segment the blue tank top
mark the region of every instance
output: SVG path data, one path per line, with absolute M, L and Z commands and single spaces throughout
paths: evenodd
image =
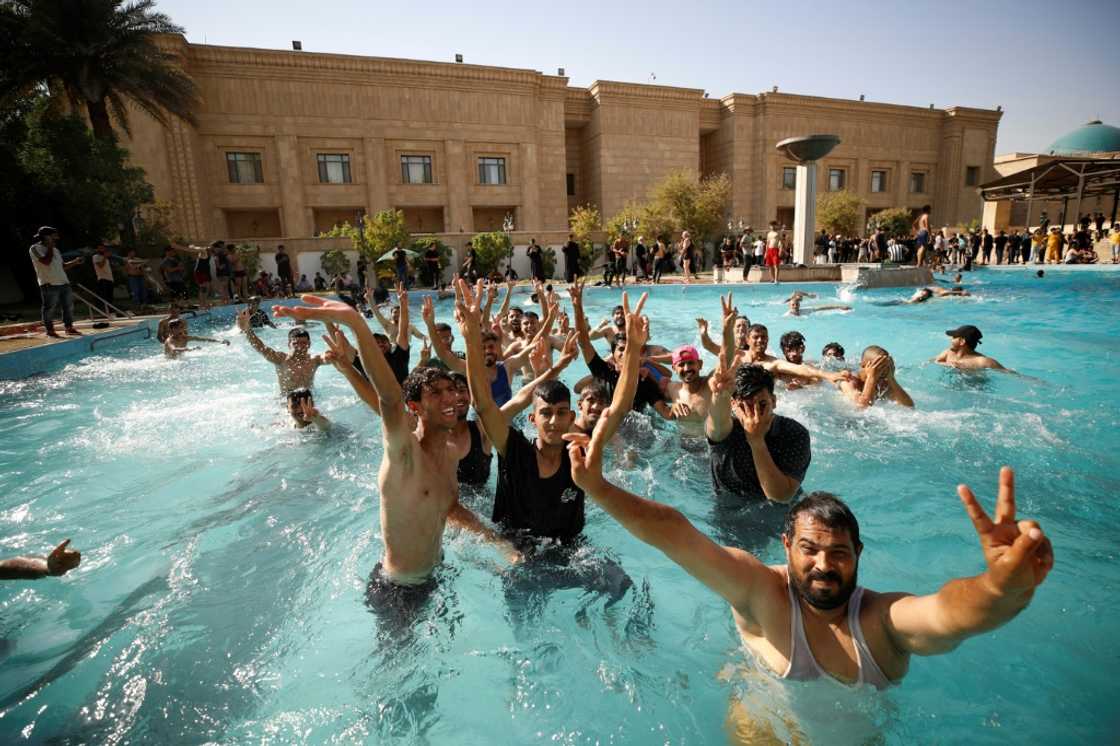
M 509 401 L 512 397 L 512 392 L 508 373 L 503 363 L 498 362 L 496 366 L 496 375 L 491 384 L 491 394 L 496 404 L 500 407 Z

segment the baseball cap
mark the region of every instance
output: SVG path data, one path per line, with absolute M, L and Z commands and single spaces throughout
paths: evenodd
M 689 345 L 685 345 L 673 351 L 672 356 L 672 363 L 675 365 L 687 361 L 700 361 L 700 356 L 698 350 L 694 347 Z
M 959 337 L 965 339 L 972 348 L 979 344 L 982 337 L 981 331 L 976 327 L 972 325 L 964 325 L 955 329 L 947 330 L 946 334 L 951 337 Z
M 50 226 L 41 226 L 36 233 L 36 237 L 41 238 L 47 235 L 54 234 L 58 234 L 59 231 L 55 228 Z

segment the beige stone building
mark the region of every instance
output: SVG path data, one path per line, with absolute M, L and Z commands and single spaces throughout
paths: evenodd
M 705 175 L 726 172 L 733 180 L 733 198 L 727 218 L 760 227 L 772 219 L 793 226 L 793 165 L 778 154 L 774 144 L 790 136 L 821 133 L 838 134 L 842 143 L 819 165 L 819 192 L 844 188 L 864 196 L 870 213 L 881 208 L 933 206 L 934 223 L 951 225 L 980 216 L 982 207 L 974 186 L 993 177 L 993 155 L 1000 112 L 957 107 L 934 109 L 770 92 L 709 98 L 703 90 L 605 81 L 583 88 L 569 86 L 567 77 L 526 70 L 473 65 L 190 44 L 180 35 L 163 40 L 200 87 L 202 102 L 195 127 L 179 121 L 165 129 L 146 116 L 134 117 L 131 157 L 145 169 L 158 197 L 173 206 L 176 231 L 195 239 L 295 239 L 312 237 L 337 223 L 390 207 L 403 210 L 414 232 L 462 235 L 500 228 L 505 214 L 513 214 L 518 233 L 563 234 L 571 207 L 594 203 L 607 218 L 631 199 L 641 198 L 667 171 L 684 167 Z

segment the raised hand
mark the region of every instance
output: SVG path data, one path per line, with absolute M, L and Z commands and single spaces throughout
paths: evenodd
M 238 312 L 236 319 L 238 328 L 242 331 L 249 331 L 251 328 L 251 318 L 249 310 L 246 308 Z
M 305 420 L 310 421 L 317 419 L 320 415 L 318 409 L 312 404 L 310 400 L 305 398 L 300 401 L 301 413 Z
M 419 365 L 422 366 L 426 365 L 430 362 L 432 349 L 431 342 L 428 337 L 423 337 L 420 355 Z
M 774 417 L 774 412 L 770 405 L 769 400 L 760 400 L 756 401 L 739 401 L 733 403 L 741 415 L 740 421 L 748 441 L 761 441 L 769 431 Z
M 550 365 L 550 359 L 551 345 L 548 339 L 542 336 L 534 345 L 529 355 L 529 363 L 535 377 L 539 376 L 549 369 Z
M 480 300 L 483 290 L 483 284 L 481 279 L 476 286 L 477 294 L 465 280 L 460 279 L 455 287 L 456 298 L 455 303 L 455 315 L 463 334 L 478 335 L 481 322 Z
M 721 350 L 716 367 L 708 379 L 708 384 L 713 396 L 717 396 L 733 387 L 736 371 L 739 366 L 740 360 L 737 354 L 732 360 L 728 360 L 728 354 L 726 350 Z
M 274 306 L 274 315 L 291 318 L 301 321 L 311 320 L 328 321 L 344 324 L 364 323 L 358 310 L 341 301 L 325 299 L 315 295 L 305 294 L 299 298 L 306 305 L 298 306 Z
M 408 292 L 403 283 L 398 281 L 396 285 L 396 290 L 398 297 L 398 302 L 401 306 L 408 304 Z
M 566 368 L 576 357 L 578 353 L 577 338 L 576 332 L 570 330 L 566 335 L 560 355 L 556 363 L 556 367 L 560 369 Z
M 732 298 L 732 292 L 729 292 L 725 299 L 721 294 L 721 310 L 722 328 L 725 332 L 733 327 L 738 314 L 737 310 L 734 306 Z
M 70 543 L 70 539 L 66 539 L 55 548 L 47 557 L 47 563 L 48 571 L 51 576 L 60 576 L 79 565 L 81 557 L 80 552 L 73 550 L 67 548 Z
M 1014 473 L 1010 467 L 1003 467 L 1000 472 L 998 493 L 994 522 L 986 513 L 970 488 L 963 484 L 958 486 L 958 494 L 976 530 L 988 567 L 987 578 L 996 593 L 1030 594 L 1044 581 L 1054 562 L 1051 542 L 1043 533 L 1037 522 L 1032 520 L 1016 520 Z
M 582 294 L 585 282 L 582 278 L 577 278 L 574 283 L 568 286 L 568 292 L 573 304 L 577 304 L 582 305 Z
M 422 303 L 421 315 L 424 322 L 429 326 L 434 326 L 435 322 L 435 314 L 433 302 L 431 296 L 425 296 Z
M 357 356 L 357 352 L 351 345 L 343 332 L 334 323 L 328 322 L 325 325 L 328 333 L 322 337 L 328 348 L 327 352 L 323 356 L 324 360 L 340 368 L 344 366 L 352 366 Z
M 709 332 L 709 322 L 704 318 L 700 317 L 696 319 L 698 330 L 701 335 L 707 335 Z
M 647 319 L 640 314 L 648 297 L 648 293 L 642 293 L 633 311 L 629 307 L 628 293 L 623 292 L 622 301 L 627 341 L 627 345 L 638 345 L 641 349 L 648 341 L 649 327 Z

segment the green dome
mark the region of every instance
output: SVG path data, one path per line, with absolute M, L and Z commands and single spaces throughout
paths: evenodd
M 1079 128 L 1057 139 L 1048 149 L 1049 154 L 1072 156 L 1099 153 L 1120 152 L 1120 128 L 1104 124 L 1098 120 L 1094 120 Z

